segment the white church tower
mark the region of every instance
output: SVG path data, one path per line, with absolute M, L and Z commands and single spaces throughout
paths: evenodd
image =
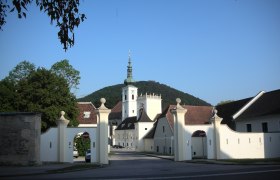
M 133 87 L 134 81 L 132 75 L 132 68 L 130 54 L 129 52 L 129 57 L 127 69 L 127 77 L 124 81 L 124 83 L 126 86 L 122 88 L 122 120 L 127 119 L 125 118 L 130 117 L 137 116 L 137 104 L 138 88 L 134 86 Z

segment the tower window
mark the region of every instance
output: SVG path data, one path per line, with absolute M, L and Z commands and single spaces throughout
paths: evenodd
M 132 100 L 134 100 L 134 95 L 132 95 Z
M 165 131 L 165 127 L 163 125 L 163 134 Z
M 125 94 L 125 100 L 127 100 L 127 96 Z

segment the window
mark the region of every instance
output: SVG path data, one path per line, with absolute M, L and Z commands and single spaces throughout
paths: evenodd
M 134 110 L 132 110 L 132 113 L 134 113 Z
M 127 96 L 125 94 L 125 100 L 127 100 Z
M 147 128 L 144 129 L 147 130 Z
M 85 111 L 84 114 L 84 118 L 90 118 L 90 113 L 92 112 Z
M 172 149 L 173 148 L 169 147 L 169 154 L 172 154 Z
M 252 128 L 251 124 L 246 124 L 247 133 L 248 132 L 252 132 Z
M 157 146 L 156 152 L 159 152 L 159 146 Z
M 262 125 L 262 131 L 264 132 L 268 132 L 268 129 L 267 122 L 263 122 Z
M 165 131 L 165 127 L 163 125 L 163 134 Z
M 132 95 L 132 100 L 134 100 L 134 95 Z

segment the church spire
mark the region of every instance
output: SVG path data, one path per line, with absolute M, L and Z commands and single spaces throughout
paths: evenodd
M 132 66 L 131 61 L 130 50 L 129 52 L 128 64 L 127 69 L 127 77 L 124 82 L 125 85 L 133 84 L 134 82 L 132 75 Z

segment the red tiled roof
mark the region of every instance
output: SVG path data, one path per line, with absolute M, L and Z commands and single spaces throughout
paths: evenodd
M 195 106 L 186 105 L 182 106 L 186 109 L 187 109 L 187 111 L 185 115 L 185 125 L 195 125 L 204 124 L 208 124 L 210 119 L 213 115 L 213 107 L 209 106 Z M 176 105 L 170 105 L 162 114 L 159 118 L 166 117 L 169 124 L 172 129 L 174 128 L 174 121 L 172 113 L 170 111 L 176 107 Z
M 113 108 L 111 111 L 111 113 L 109 115 L 109 120 L 118 119 L 122 119 L 122 103 L 120 100 Z
M 187 113 L 185 115 L 185 124 L 188 125 L 194 125 L 205 124 L 209 124 L 210 119 L 213 115 L 213 107 L 209 106 L 195 106 L 185 105 L 184 108 L 187 109 Z
M 210 119 L 213 115 L 213 107 L 209 106 L 195 106 L 185 105 L 183 106 L 186 110 L 187 108 L 187 113 L 185 115 L 185 125 L 191 125 L 208 124 Z M 155 133 L 156 127 L 158 123 L 158 121 L 165 116 L 172 130 L 174 130 L 174 121 L 173 116 L 171 112 L 172 109 L 176 108 L 176 105 L 169 105 L 163 112 L 163 113 L 158 116 L 157 115 L 157 119 L 154 124 L 152 129 L 150 130 L 144 138 L 147 139 L 153 138 Z
M 95 111 L 96 108 L 95 107 L 91 102 L 78 102 L 78 107 L 80 112 L 79 113 L 78 120 L 79 124 L 97 124 L 97 119 Z M 90 112 L 90 114 L 89 118 L 84 118 L 84 112 Z

